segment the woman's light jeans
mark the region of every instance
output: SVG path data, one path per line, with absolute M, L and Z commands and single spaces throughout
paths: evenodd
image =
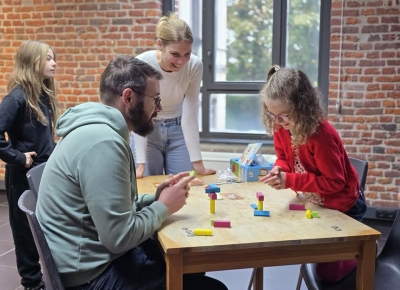
M 185 171 L 189 171 L 193 169 L 192 166 L 184 138 L 181 126 L 181 117 L 176 117 L 178 118 L 168 119 L 154 120 L 154 131 L 148 136 L 145 172 L 144 176 L 152 175 L 175 174 Z M 134 149 L 134 138 L 132 133 L 129 142 L 136 160 L 135 150 Z

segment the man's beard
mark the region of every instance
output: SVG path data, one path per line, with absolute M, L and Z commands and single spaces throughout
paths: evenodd
M 144 110 L 144 102 L 139 102 L 134 108 L 129 110 L 127 117 L 130 121 L 133 127 L 133 131 L 137 134 L 143 137 L 145 137 L 151 133 L 154 129 L 154 125 L 152 119 L 157 116 L 156 112 L 149 118 L 146 114 Z

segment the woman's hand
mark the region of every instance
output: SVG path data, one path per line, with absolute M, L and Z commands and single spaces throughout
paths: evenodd
M 209 175 L 217 173 L 215 172 L 217 171 L 213 169 L 209 169 L 205 168 L 202 160 L 197 161 L 193 162 L 192 161 L 193 169 L 197 175 Z
M 145 164 L 143 163 L 139 163 L 136 169 L 136 178 L 138 178 L 136 179 L 143 178 L 145 169 Z

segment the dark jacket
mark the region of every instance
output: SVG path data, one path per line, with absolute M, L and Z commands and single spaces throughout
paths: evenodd
M 5 97 L 0 104 L 0 159 L 11 166 L 24 167 L 26 163 L 26 158 L 24 153 L 32 151 L 36 152 L 37 156 L 33 158 L 33 167 L 41 163 L 46 162 L 55 147 L 55 143 L 53 135 L 52 122 L 52 113 L 49 101 L 49 97 L 43 93 L 40 98 L 40 108 L 48 121 L 48 125 L 46 126 L 40 123 L 36 118 L 33 113 L 30 112 L 24 90 L 21 86 L 17 86 Z M 7 133 L 9 140 L 5 140 L 5 133 Z

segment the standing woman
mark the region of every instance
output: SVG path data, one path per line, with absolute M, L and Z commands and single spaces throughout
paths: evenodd
M 180 172 L 194 170 L 198 174 L 206 175 L 214 174 L 215 170 L 205 168 L 201 157 L 198 124 L 197 117 L 200 88 L 203 71 L 203 65 L 200 59 L 191 53 L 193 40 L 191 31 L 186 22 L 178 18 L 173 12 L 168 16 L 160 18 L 157 29 L 157 42 L 159 49 L 145 52 L 136 57 L 146 62 L 161 72 L 164 78 L 160 81 L 161 103 L 163 109 L 154 120 L 155 130 L 146 139 L 131 132 L 131 146 L 136 158 L 137 167 L 136 174 L 137 179 L 147 175 L 176 174 Z
M 9 218 L 14 240 L 18 272 L 21 277 L 21 283 L 25 288 L 34 290 L 45 289 L 39 263 L 39 258 L 25 213 L 18 208 L 18 200 L 23 192 L 29 188 L 26 175 L 27 171 L 33 167 L 47 161 L 55 146 L 53 135 L 53 126 L 58 116 L 58 104 L 56 96 L 54 80 L 56 65 L 56 61 L 54 49 L 43 42 L 33 40 L 29 40 L 22 43 L 17 53 L 13 73 L 8 85 L 8 93 L 0 104 L 0 159 L 6 163 L 5 181 L 9 210 Z M 5 137 L 6 132 L 8 136 L 8 141 Z

